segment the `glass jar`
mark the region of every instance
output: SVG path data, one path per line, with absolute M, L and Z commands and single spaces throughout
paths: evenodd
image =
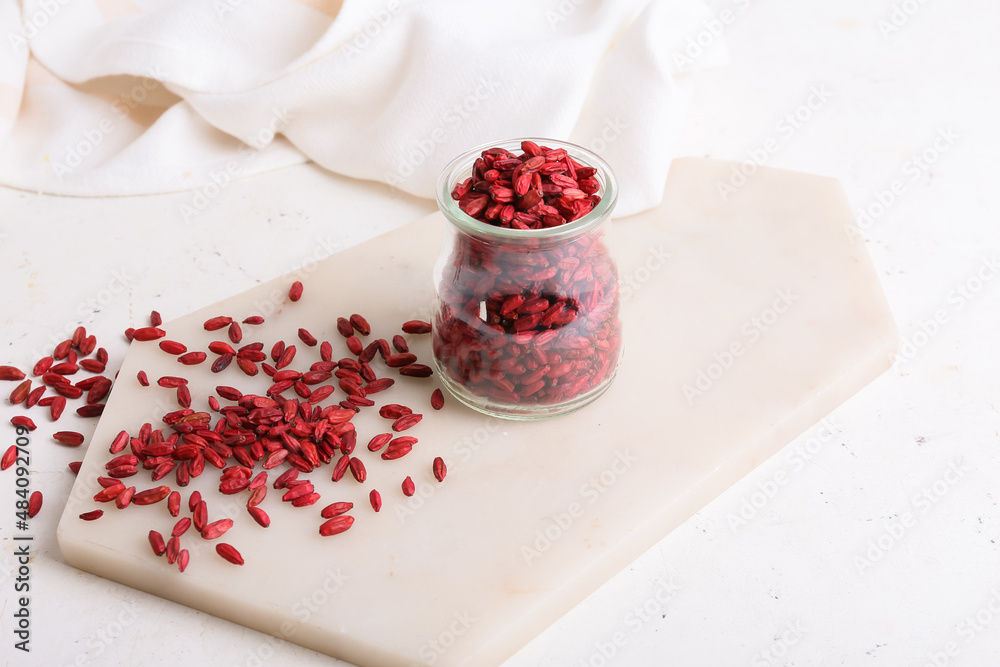
M 570 143 L 545 139 L 520 139 L 480 146 L 459 157 L 446 167 L 437 184 L 437 202 L 447 221 L 442 249 L 434 273 L 437 297 L 433 337 L 434 361 L 443 383 L 458 400 L 483 413 L 514 419 L 535 419 L 573 412 L 599 397 L 613 381 L 622 355 L 622 327 L 619 317 L 618 267 L 607 242 L 606 225 L 617 202 L 617 182 L 608 164 L 592 152 Z M 567 223 L 540 229 L 502 227 L 475 219 L 462 210 L 452 193 L 474 173 L 484 174 L 483 151 L 497 147 L 524 158 L 531 157 L 520 151 L 524 140 L 557 152 L 547 153 L 546 162 L 559 162 L 560 148 L 577 164 L 596 170 L 588 183 L 600 199 L 589 213 Z M 524 196 L 511 203 L 523 209 Z M 562 158 L 571 177 L 576 170 Z M 549 165 L 543 173 L 557 171 L 559 166 Z M 510 223 L 510 208 L 504 221 Z

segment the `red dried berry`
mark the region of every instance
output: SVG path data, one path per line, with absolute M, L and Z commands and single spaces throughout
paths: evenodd
M 257 523 L 262 527 L 268 527 L 270 524 L 270 519 L 268 514 L 262 509 L 256 506 L 248 507 L 248 512 L 254 520 Z
M 317 339 L 307 330 L 301 327 L 298 331 L 298 336 L 302 342 L 311 347 L 317 345 Z
M 244 565 L 244 560 L 238 550 L 226 543 L 220 543 L 216 545 L 216 551 L 222 558 L 235 565 Z
M 407 437 L 401 437 L 392 440 L 381 454 L 382 460 L 395 460 L 401 458 L 410 452 L 417 438 Z
M 226 533 L 233 525 L 233 519 L 222 519 L 208 524 L 201 530 L 201 535 L 204 539 L 209 540 L 216 539 Z
M 132 338 L 133 340 L 143 342 L 157 340 L 165 336 L 165 331 L 156 327 L 145 327 L 133 330 Z
M 39 360 L 35 365 L 32 372 L 36 376 L 40 376 L 46 372 L 52 367 L 54 360 L 52 356 L 47 356 Z
M 166 486 L 160 486 L 153 488 L 138 492 L 133 497 L 132 504 L 139 505 L 147 505 L 159 502 L 167 498 L 171 491 L 170 487 Z
M 354 504 L 351 502 L 335 502 L 323 508 L 321 512 L 321 516 L 327 519 L 342 515 L 353 508 Z
M 230 325 L 233 321 L 231 317 L 222 316 L 218 316 L 205 321 L 203 326 L 206 331 L 216 331 Z
M 346 343 L 348 348 L 352 354 L 361 355 L 364 350 L 364 347 L 360 339 L 353 335 L 346 339 Z
M 177 360 L 180 364 L 188 365 L 195 365 L 203 363 L 207 358 L 206 353 L 199 351 L 195 351 L 180 355 Z
M 354 328 L 348 319 L 343 317 L 338 317 L 337 319 L 336 326 L 339 333 L 346 338 L 354 335 Z
M 236 350 L 228 343 L 221 341 L 214 341 L 209 344 L 209 351 L 219 355 L 225 355 L 227 354 L 235 356 Z
M 342 533 L 351 528 L 354 522 L 354 517 L 347 515 L 339 515 L 331 518 L 322 524 L 319 529 L 319 533 L 323 536 L 330 536 Z
M 13 381 L 22 381 L 26 376 L 22 371 L 12 366 L 0 366 L 0 380 Z
M 371 328 L 367 320 L 362 316 L 358 314 L 352 314 L 349 319 L 349 322 L 353 329 L 363 336 L 368 336 L 371 332 Z
M 61 431 L 53 434 L 53 439 L 62 444 L 75 447 L 81 445 L 84 441 L 84 436 L 79 433 L 71 431 Z
M 428 366 L 421 364 L 409 364 L 398 369 L 399 374 L 405 376 L 423 378 L 430 377 L 433 373 L 432 369 Z
M 184 354 L 187 350 L 187 346 L 179 342 L 168 340 L 160 340 L 159 346 L 163 351 L 169 354 L 176 355 Z
M 447 474 L 447 467 L 444 461 L 441 457 L 436 457 L 433 462 L 432 467 L 433 473 L 438 482 L 442 482 L 445 478 Z
M 23 428 L 29 431 L 33 431 L 37 428 L 34 422 L 30 418 L 23 416 L 16 416 L 11 419 L 11 424 L 19 428 Z
M 422 420 L 422 415 L 414 413 L 414 414 L 403 415 L 394 421 L 392 425 L 392 429 L 397 432 L 400 432 L 411 428 Z
M 5 470 L 13 466 L 17 458 L 17 449 L 16 445 L 10 445 L 0 460 L 0 470 Z
M 406 406 L 395 404 L 386 404 L 380 408 L 379 415 L 384 418 L 395 420 L 405 415 L 413 414 L 413 410 Z
M 162 535 L 158 531 L 150 530 L 148 534 L 148 540 L 151 546 L 153 553 L 157 556 L 163 556 L 166 551 L 166 544 Z
M 9 398 L 10 404 L 19 404 L 25 401 L 30 393 L 32 384 L 31 380 L 25 380 L 15 388 L 11 393 Z M 20 376 L 23 377 L 23 372 Z
M 424 334 L 431 333 L 432 327 L 430 323 L 419 320 L 412 320 L 404 323 L 402 326 L 403 333 L 412 334 Z
M 349 459 L 348 466 L 353 476 L 359 483 L 363 483 L 367 477 L 367 471 L 362 461 L 355 457 Z
M 398 353 L 389 355 L 385 360 L 386 365 L 390 367 L 403 367 L 412 364 L 417 361 L 417 356 L 411 353 L 405 352 L 407 353 Z
M 102 415 L 105 408 L 105 404 L 88 404 L 77 409 L 77 414 L 82 417 L 89 418 L 98 417 Z
M 29 496 L 27 513 L 29 518 L 32 518 L 36 516 L 40 510 L 42 505 L 43 499 L 42 493 L 36 490 Z
M 57 421 L 62 414 L 66 405 L 66 398 L 63 396 L 55 396 L 49 406 L 50 410 L 50 414 L 52 421 Z

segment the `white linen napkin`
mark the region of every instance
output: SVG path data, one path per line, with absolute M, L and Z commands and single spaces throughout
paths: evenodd
M 309 160 L 339 174 L 388 183 L 411 194 L 431 198 L 438 173 L 451 158 L 480 143 L 522 136 L 564 138 L 593 149 L 610 161 L 621 182 L 620 214 L 628 215 L 659 203 L 674 141 L 684 119 L 686 102 L 670 74 L 686 39 L 697 33 L 709 14 L 698 0 L 506 0 L 502 3 L 457 0 L 26 0 L 0 0 L 0 33 L 9 44 L 0 49 L 0 184 L 34 191 L 77 196 L 129 195 L 224 186 L 233 179 Z

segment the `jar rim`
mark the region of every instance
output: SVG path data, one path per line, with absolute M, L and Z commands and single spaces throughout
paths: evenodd
M 526 137 L 481 144 L 469 150 L 452 160 L 442 171 L 437 182 L 436 195 L 438 206 L 447 219 L 455 226 L 468 233 L 481 238 L 490 239 L 555 239 L 575 237 L 596 228 L 608 218 L 618 201 L 618 185 L 617 180 L 609 164 L 594 152 L 576 144 L 555 139 Z M 465 213 L 451 195 L 452 189 L 459 181 L 458 176 L 470 170 L 483 151 L 496 147 L 519 151 L 522 141 L 530 141 L 553 148 L 562 148 L 577 161 L 596 170 L 601 189 L 601 200 L 589 213 L 574 221 L 553 227 L 527 230 L 499 227 L 477 220 Z

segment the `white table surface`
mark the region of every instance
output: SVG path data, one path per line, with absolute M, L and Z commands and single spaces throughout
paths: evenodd
M 506 663 L 508 667 L 583 665 L 993 665 L 1000 654 L 1000 555 L 998 551 L 1000 479 L 1000 363 L 996 342 L 1000 328 L 1000 207 L 990 196 L 998 181 L 1000 51 L 995 48 L 1000 6 L 983 0 L 794 2 L 790 0 L 714 0 L 715 10 L 731 9 L 733 19 L 725 29 L 733 64 L 695 79 L 689 124 L 675 153 L 741 160 L 767 152 L 766 165 L 831 175 L 842 180 L 854 208 L 874 212 L 861 225 L 907 347 L 894 368 L 832 414 L 832 438 L 807 433 L 688 521 Z M 0 362 L 29 367 L 44 349 L 82 321 L 119 361 L 126 346 L 120 334 L 156 309 L 168 317 L 188 312 L 417 218 L 435 206 L 377 185 L 336 177 L 308 165 L 234 182 L 189 224 L 178 213 L 192 192 L 143 198 L 71 199 L 0 189 Z M 64 566 L 54 538 L 59 505 L 73 483 L 65 464 L 80 457 L 49 441 L 50 425 L 43 417 L 33 439 L 32 486 L 44 492 L 47 504 L 32 523 L 36 556 L 31 565 L 31 654 L 14 651 L 13 471 L 0 474 L 0 661 L 14 665 L 330 665 L 331 658 Z M 795 127 L 781 122 L 817 92 L 808 118 Z M 892 22 L 896 5 L 898 29 L 883 36 L 878 22 Z M 926 152 L 926 168 L 912 161 Z M 4 421 L 16 412 L 0 407 Z

